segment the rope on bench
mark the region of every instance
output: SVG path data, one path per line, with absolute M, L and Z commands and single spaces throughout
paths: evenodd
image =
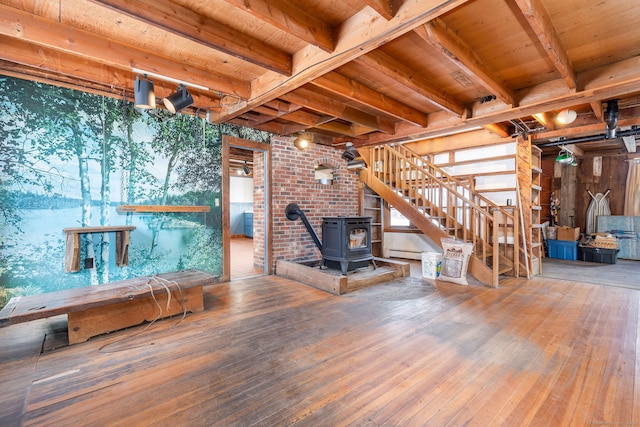
M 177 326 L 186 317 L 187 313 L 186 306 L 182 289 L 176 281 L 169 280 L 153 275 L 155 276 L 145 277 L 148 281 L 144 284 L 149 288 L 150 294 L 159 311 L 158 315 L 142 330 L 132 335 L 111 342 L 104 345 L 98 349 L 99 353 L 113 353 L 141 347 L 145 345 L 153 345 L 151 344 L 143 344 L 111 350 L 105 350 L 106 348 L 116 344 L 121 343 L 145 333 L 156 321 L 162 317 L 163 310 L 156 298 L 153 288 L 152 283 L 163 285 L 167 293 L 167 297 L 166 310 L 169 310 L 171 299 L 171 291 L 168 285 L 175 284 L 180 295 L 180 304 L 183 309 L 182 317 L 170 326 L 171 327 Z

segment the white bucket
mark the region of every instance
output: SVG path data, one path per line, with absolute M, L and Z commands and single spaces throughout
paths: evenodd
M 423 252 L 421 257 L 422 259 L 422 278 L 435 279 L 439 276 L 442 260 L 442 254 L 435 252 Z

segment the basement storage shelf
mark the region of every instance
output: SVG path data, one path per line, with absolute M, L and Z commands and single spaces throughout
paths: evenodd
M 548 257 L 553 258 L 567 260 L 578 260 L 577 249 L 578 241 L 570 241 L 549 239 L 547 240 L 548 250 Z

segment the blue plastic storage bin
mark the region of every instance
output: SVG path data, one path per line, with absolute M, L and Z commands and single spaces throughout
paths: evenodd
M 547 239 L 548 257 L 552 258 L 568 260 L 577 260 L 578 252 L 578 241 L 571 241 L 559 240 Z

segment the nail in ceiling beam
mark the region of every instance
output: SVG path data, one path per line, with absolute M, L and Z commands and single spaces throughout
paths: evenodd
M 576 90 L 577 86 L 577 80 L 576 73 L 548 15 L 540 0 L 514 0 L 518 6 L 539 40 L 569 89 Z
M 288 53 L 270 46 L 262 41 L 243 34 L 218 22 L 207 19 L 189 9 L 173 3 L 159 2 L 155 0 L 139 0 L 135 3 L 128 0 L 90 0 L 93 2 L 165 31 L 192 41 L 208 48 L 213 49 L 284 75 L 292 75 L 292 57 Z
M 23 40 L 58 51 L 81 57 L 120 69 L 130 71 L 134 68 L 138 68 L 163 75 L 183 82 L 196 84 L 221 93 L 234 95 L 245 100 L 250 96 L 250 86 L 249 82 L 222 75 L 210 70 L 204 70 L 186 64 L 173 62 L 170 58 L 163 58 L 113 40 L 106 39 L 90 32 L 27 13 L 4 5 L 0 5 L 0 34 L 19 40 Z
M 384 53 L 377 50 L 359 57 L 356 61 L 381 73 L 396 80 L 399 83 L 417 92 L 428 99 L 431 103 L 442 109 L 458 116 L 462 116 L 465 111 L 465 106 L 459 101 L 433 85 L 423 76 L 417 73 L 397 60 Z
M 513 93 L 483 62 L 467 44 L 467 43 L 445 25 L 443 21 L 439 19 L 435 19 L 415 29 L 414 32 L 433 47 L 440 52 L 448 59 L 468 75 L 472 79 L 481 85 L 505 104 L 510 105 L 514 105 L 514 97 Z
M 389 115 L 401 120 L 422 126 L 427 126 L 427 115 L 394 99 L 388 97 L 355 81 L 341 75 L 335 72 L 330 72 L 310 82 L 311 85 L 317 86 L 325 90 L 376 110 L 381 113 Z
M 332 52 L 335 47 L 332 28 L 326 23 L 296 6 L 294 2 L 289 2 L 282 0 L 224 0 L 228 3 L 251 14 L 259 19 L 272 25 L 305 42 L 318 47 L 327 52 Z

